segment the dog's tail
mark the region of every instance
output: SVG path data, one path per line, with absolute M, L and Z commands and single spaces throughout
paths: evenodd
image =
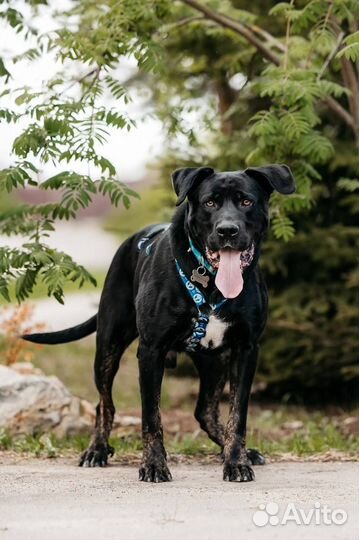
M 66 343 L 78 340 L 95 332 L 97 327 L 97 314 L 85 321 L 85 322 L 73 327 L 59 331 L 44 333 L 25 334 L 21 336 L 23 340 L 41 344 L 50 344 L 50 345 Z

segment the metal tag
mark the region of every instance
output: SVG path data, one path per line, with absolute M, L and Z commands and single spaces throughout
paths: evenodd
M 193 270 L 192 273 L 191 278 L 190 278 L 192 282 L 197 282 L 201 284 L 204 288 L 207 288 L 209 280 L 209 276 L 205 276 L 206 271 L 205 267 L 201 266 L 197 267 L 199 268 Z

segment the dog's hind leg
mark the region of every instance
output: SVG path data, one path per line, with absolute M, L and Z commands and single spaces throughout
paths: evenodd
M 223 451 L 224 445 L 224 427 L 220 421 L 219 416 L 219 404 L 228 375 L 228 367 L 226 358 L 217 359 L 199 358 L 197 355 L 193 360 L 199 373 L 200 383 L 199 394 L 195 411 L 195 416 L 201 427 L 208 435 L 210 439 L 220 446 Z M 263 455 L 256 449 L 246 448 L 247 457 L 252 465 L 265 465 L 265 459 Z
M 138 350 L 138 354 L 140 377 L 140 384 L 142 407 L 142 427 L 143 449 L 143 457 L 139 472 L 139 478 L 141 481 L 154 482 L 163 482 L 170 481 L 172 477 L 167 465 L 166 454 L 163 441 L 163 430 L 161 422 L 160 409 L 160 394 L 165 362 L 165 355 L 156 349 L 150 346 L 144 346 L 141 342 Z
M 129 313 L 127 323 L 122 327 L 118 324 L 114 325 L 113 318 L 110 322 L 110 317 L 106 317 L 106 327 L 102 332 L 103 324 L 100 324 L 99 330 L 97 336 L 97 347 L 95 361 L 95 380 L 99 395 L 99 402 L 96 409 L 96 417 L 95 432 L 89 447 L 82 455 L 80 459 L 79 465 L 86 467 L 102 467 L 107 465 L 108 457 L 113 455 L 114 449 L 109 445 L 108 441 L 112 426 L 115 410 L 112 395 L 113 380 L 118 370 L 121 357 L 124 351 L 136 336 L 136 329 L 134 324 L 130 326 L 131 316 Z
M 221 358 L 213 358 L 203 357 L 196 355 L 193 360 L 198 371 L 200 379 L 200 383 L 199 394 L 194 414 L 201 427 L 208 435 L 210 439 L 223 448 L 224 444 L 224 427 L 221 423 L 219 417 L 219 404 L 227 378 L 227 363 L 225 357 Z
M 112 386 L 114 378 L 119 366 L 120 357 L 122 353 L 117 347 L 105 353 L 100 350 L 96 351 L 95 366 L 95 373 L 96 385 L 100 395 L 100 399 L 96 409 L 96 416 L 95 433 L 88 449 L 81 455 L 79 466 L 92 467 L 98 466 L 102 467 L 107 465 L 108 457 L 113 455 L 114 449 L 108 443 L 108 439 L 111 431 L 115 410 L 112 398 Z
M 252 481 L 255 477 L 248 454 L 246 447 L 246 436 L 247 416 L 250 392 L 256 368 L 258 352 L 258 344 L 249 341 L 243 345 L 237 347 L 232 352 L 230 367 L 230 412 L 225 435 L 223 479 L 231 481 Z

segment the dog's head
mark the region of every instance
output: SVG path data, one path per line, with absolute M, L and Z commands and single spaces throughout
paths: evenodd
M 295 190 L 294 180 L 290 169 L 285 165 L 269 165 L 264 167 L 248 168 L 244 171 L 224 172 L 217 172 L 208 167 L 179 169 L 173 173 L 173 186 L 178 197 L 177 205 L 181 204 L 187 197 L 188 203 L 187 223 L 188 231 L 212 264 L 219 269 L 226 267 L 226 279 L 229 280 L 229 267 L 243 266 L 243 261 L 250 256 L 253 249 L 263 235 L 268 226 L 268 201 L 272 192 L 276 191 L 282 194 L 292 194 Z M 227 286 L 226 291 L 233 297 L 234 287 L 232 293 Z

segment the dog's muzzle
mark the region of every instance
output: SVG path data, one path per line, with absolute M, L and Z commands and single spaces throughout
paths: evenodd
M 242 271 L 252 263 L 254 255 L 254 245 L 253 243 L 245 250 L 240 252 L 240 256 L 242 265 Z M 217 270 L 218 270 L 220 262 L 220 250 L 216 251 L 213 251 L 206 247 L 206 257 L 211 266 Z

